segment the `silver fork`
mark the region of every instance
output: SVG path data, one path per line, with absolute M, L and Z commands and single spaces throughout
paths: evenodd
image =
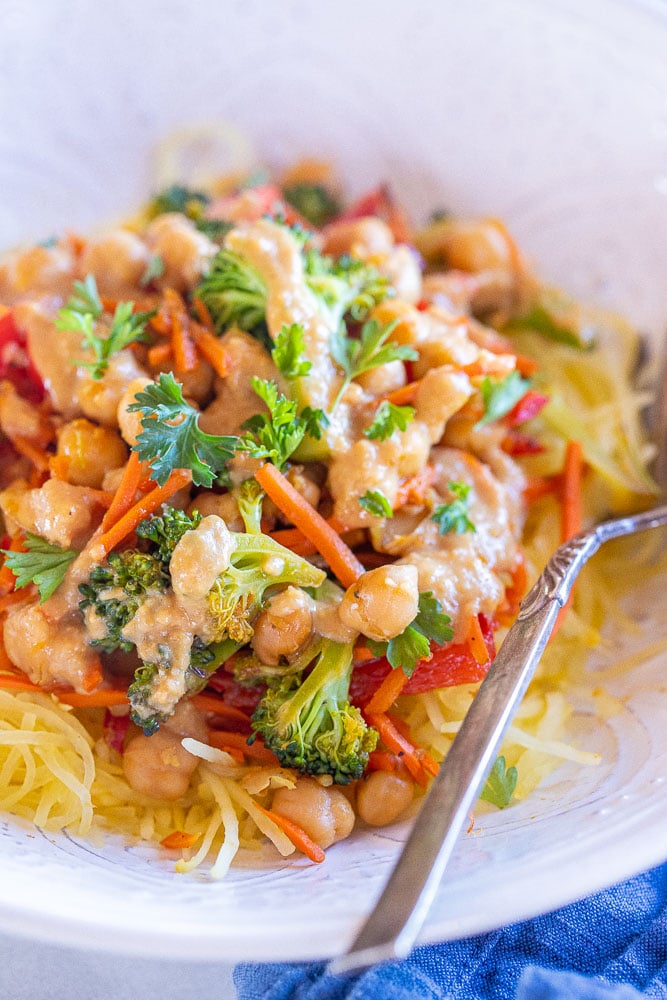
M 551 634 L 559 611 L 566 603 L 575 580 L 584 564 L 608 540 L 667 524 L 667 505 L 634 515 L 609 520 L 559 546 L 521 605 L 519 615 L 510 629 L 461 726 L 423 804 L 407 842 L 376 905 L 346 954 L 331 961 L 330 972 L 337 974 L 351 972 L 390 959 L 407 957 L 427 916 L 457 840 L 496 757 L 501 741 L 525 692 Z

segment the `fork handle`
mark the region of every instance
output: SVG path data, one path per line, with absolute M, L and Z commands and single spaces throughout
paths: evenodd
M 553 555 L 536 583 L 525 597 L 517 617 L 479 689 L 422 806 L 406 844 L 375 907 L 346 954 L 333 960 L 329 970 L 336 975 L 351 972 L 389 959 L 405 957 L 409 953 L 426 918 L 459 835 L 492 766 L 502 739 L 520 702 L 552 632 L 558 613 L 567 601 L 574 582 L 584 564 L 607 539 L 667 523 L 667 506 L 643 513 L 605 522 L 563 544 Z

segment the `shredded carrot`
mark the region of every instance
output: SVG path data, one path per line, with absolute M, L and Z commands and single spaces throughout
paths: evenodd
M 298 849 L 312 861 L 316 863 L 322 863 L 325 859 L 325 852 L 319 845 L 314 842 L 300 826 L 288 819 L 255 803 L 258 809 L 268 818 L 274 822 Z
M 165 300 L 168 304 L 171 316 L 171 338 L 174 358 L 175 372 L 182 373 L 193 371 L 197 365 L 197 356 L 195 346 L 190 335 L 189 319 L 182 297 L 173 289 L 167 289 L 165 293 Z
M 566 448 L 562 480 L 562 495 L 561 536 L 562 541 L 566 541 L 573 537 L 581 531 L 582 523 L 581 500 L 581 492 L 583 465 L 583 456 L 582 447 L 579 441 L 569 440 Z
M 399 486 L 394 506 L 395 510 L 408 505 L 423 505 L 436 478 L 436 471 L 433 465 L 427 463 L 418 473 L 403 480 Z
M 217 337 L 206 328 L 193 324 L 191 330 L 192 337 L 198 351 L 212 366 L 217 375 L 224 378 L 229 372 L 231 365 L 229 356 Z
M 15 604 L 30 600 L 37 594 L 37 589 L 33 583 L 23 588 L 5 594 L 0 597 L 0 615 L 6 611 Z
M 37 692 L 42 690 L 36 685 L 29 681 L 28 677 L 21 677 L 16 675 L 0 673 L 0 689 L 33 692 Z
M 520 603 L 526 592 L 527 586 L 527 570 L 524 557 L 520 556 L 512 573 L 511 583 L 506 589 L 502 605 L 495 613 L 500 625 L 506 626 L 512 623 L 519 611 Z
M 205 327 L 208 332 L 214 333 L 215 329 L 212 317 L 208 308 L 201 298 L 195 296 L 192 301 L 193 306 L 199 322 Z
M 152 346 L 148 351 L 148 361 L 151 366 L 158 367 L 166 362 L 172 357 L 172 346 L 171 342 L 166 342 Z
M 5 595 L 13 592 L 15 587 L 16 577 L 12 570 L 4 562 L 0 570 L 0 595 Z M 26 550 L 24 533 L 22 532 L 12 538 L 7 548 L 10 553 L 22 552 Z
M 200 838 L 202 834 L 193 833 L 189 833 L 179 830 L 175 830 L 160 841 L 161 846 L 170 850 L 186 849 L 192 847 Z
M 50 456 L 49 462 L 49 469 L 51 478 L 64 482 L 68 481 L 70 461 L 65 455 L 57 455 Z
M 152 513 L 175 493 L 191 482 L 191 474 L 188 470 L 178 469 L 173 471 L 163 486 L 157 486 L 134 505 L 107 530 L 101 536 L 97 542 L 107 554 L 134 530 L 139 523 Z
M 123 691 L 112 689 L 100 689 L 89 693 L 69 691 L 65 692 L 55 691 L 58 700 L 73 707 L 79 708 L 111 707 L 124 705 L 128 703 L 127 695 Z
M 374 750 L 369 755 L 369 759 L 367 767 L 368 771 L 380 770 L 390 773 L 396 772 L 399 768 L 400 764 L 400 760 L 397 755 L 387 751 L 380 751 Z
M 345 588 L 350 586 L 364 573 L 364 568 L 352 551 L 336 532 L 326 521 L 298 492 L 275 466 L 267 463 L 261 466 L 255 474 L 256 480 L 282 513 L 292 521 L 315 546 Z
M 415 399 L 421 383 L 420 379 L 409 383 L 389 393 L 377 402 L 387 401 L 397 406 L 413 403 Z
M 371 714 L 384 713 L 388 711 L 394 703 L 396 699 L 401 693 L 408 679 L 404 670 L 399 667 L 391 670 L 382 681 L 365 707 L 365 711 Z
M 292 551 L 296 554 L 306 557 L 313 554 L 318 551 L 316 545 L 308 539 L 302 531 L 298 528 L 284 528 L 269 533 L 271 538 Z M 326 522 L 338 535 L 342 535 L 347 532 L 347 528 L 336 517 L 326 518 Z
M 388 750 L 398 755 L 405 765 L 414 781 L 423 787 L 427 782 L 426 775 L 415 748 L 407 737 L 400 732 L 395 720 L 385 713 L 372 714 L 364 712 L 367 723 L 377 730 L 382 741 Z
M 553 494 L 557 487 L 558 477 L 533 476 L 527 483 L 523 491 L 523 498 L 525 503 L 529 505 L 546 495 Z
M 247 724 L 250 722 L 249 716 L 237 708 L 227 705 L 219 696 L 203 694 L 193 695 L 191 700 L 196 707 L 205 712 L 210 712 L 226 718 Z
M 490 658 L 481 627 L 478 615 L 472 615 L 469 622 L 468 631 L 466 639 L 466 643 L 476 662 L 481 665 L 488 663 Z
M 133 505 L 140 481 L 144 471 L 140 460 L 136 452 L 132 450 L 115 493 L 102 521 L 102 532 L 108 531 Z

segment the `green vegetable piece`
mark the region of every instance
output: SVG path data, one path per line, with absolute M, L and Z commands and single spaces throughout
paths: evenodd
M 386 655 L 388 661 L 393 668 L 401 667 L 409 678 L 413 674 L 419 660 L 430 657 L 430 641 L 440 645 L 453 639 L 453 631 L 450 626 L 451 619 L 443 613 L 439 602 L 430 591 L 419 594 L 418 613 L 410 625 L 398 636 L 385 643 L 367 639 L 367 645 L 376 656 Z
M 511 411 L 514 406 L 523 396 L 530 387 L 530 381 L 523 378 L 518 371 L 514 370 L 501 380 L 494 380 L 487 376 L 483 379 L 480 389 L 485 410 L 484 415 L 476 424 L 476 428 L 488 425 Z
M 138 537 L 152 542 L 154 547 L 153 554 L 167 568 L 175 547 L 187 531 L 197 528 L 202 519 L 200 514 L 195 510 L 190 516 L 186 512 L 170 506 L 164 506 L 162 515 L 152 515 L 139 523 L 136 529 L 136 533 Z
M 514 332 L 524 330 L 537 333 L 549 341 L 560 343 L 581 350 L 587 350 L 593 346 L 592 342 L 585 342 L 577 331 L 556 321 L 552 314 L 543 306 L 538 304 L 522 316 L 514 318 L 505 326 L 504 331 L 510 334 Z
M 286 201 L 293 207 L 309 222 L 318 229 L 331 221 L 340 213 L 340 204 L 331 191 L 321 184 L 305 183 L 298 183 L 284 187 L 283 194 Z
M 204 207 L 209 203 L 210 199 L 205 193 L 190 189 L 182 185 L 176 184 L 170 186 L 160 193 L 153 199 L 148 208 L 149 216 L 154 217 L 161 214 L 178 212 L 192 218 L 198 218 Z
M 127 410 L 143 413 L 141 424 L 143 429 L 134 448 L 140 458 L 149 463 L 153 479 L 162 486 L 176 468 L 192 470 L 193 484 L 210 487 L 218 474 L 224 470 L 239 446 L 239 438 L 231 436 L 211 435 L 201 430 L 198 423 L 199 412 L 184 400 L 180 384 L 175 381 L 172 373 L 161 373 L 158 383 L 152 383 L 135 395 L 135 401 Z
M 408 345 L 399 345 L 388 340 L 396 324 L 381 324 L 375 318 L 363 324 L 359 339 L 349 337 L 341 326 L 331 337 L 331 355 L 344 372 L 345 377 L 332 408 L 336 407 L 347 387 L 354 379 L 365 372 L 396 360 L 416 360 L 418 356 L 416 351 Z
M 364 495 L 359 498 L 359 505 L 373 516 L 391 518 L 393 517 L 393 511 L 390 503 L 388 499 L 381 491 L 375 490 L 367 490 Z
M 275 345 L 271 352 L 274 362 L 283 375 L 289 380 L 301 377 L 309 373 L 313 365 L 305 356 L 306 346 L 303 326 L 299 324 L 283 325 L 276 338 Z
M 476 532 L 476 527 L 468 516 L 468 496 L 471 488 L 469 484 L 461 482 L 450 482 L 447 489 L 454 494 L 455 499 L 449 503 L 437 505 L 430 517 L 438 525 L 440 534 L 455 533 Z
M 499 756 L 496 760 L 479 797 L 501 809 L 506 808 L 509 804 L 517 783 L 518 775 L 516 767 L 512 766 L 507 769 L 505 756 Z
M 5 557 L 4 563 L 12 572 L 16 578 L 15 589 L 21 589 L 32 583 L 36 584 L 40 597 L 40 603 L 44 603 L 55 591 L 63 580 L 67 569 L 79 553 L 74 550 L 64 549 L 32 533 L 28 533 L 25 542 L 26 552 L 16 552 L 9 550 L 0 550 Z
M 368 762 L 368 756 L 377 744 L 377 732 L 366 725 L 360 711 L 349 703 L 348 696 L 353 658 L 353 645 L 323 639 L 319 649 L 315 651 L 314 665 L 304 678 L 290 674 L 281 678 L 269 677 L 267 689 L 252 717 L 253 734 L 262 736 L 265 745 L 276 754 L 282 766 L 294 768 L 302 773 L 315 776 L 329 774 L 337 784 L 346 784 L 362 775 Z
M 144 288 L 151 284 L 154 280 L 163 276 L 165 269 L 165 263 L 163 258 L 158 254 L 151 255 L 151 257 L 144 273 L 139 282 L 140 286 Z
M 245 451 L 252 457 L 270 460 L 277 468 L 282 469 L 308 432 L 313 437 L 321 436 L 322 428 L 327 420 L 322 411 L 307 408 L 300 416 L 297 412 L 297 403 L 286 398 L 278 389 L 275 383 L 254 376 L 250 381 L 254 391 L 266 404 L 270 414 L 255 414 L 242 425 L 249 433 L 240 438 L 239 449 Z
M 413 407 L 408 405 L 398 406 L 385 399 L 379 406 L 372 423 L 364 432 L 365 436 L 370 439 L 375 439 L 383 441 L 389 438 L 395 430 L 405 431 L 408 425 L 414 418 L 415 411 Z
M 265 319 L 267 288 L 259 273 L 239 255 L 227 249 L 221 249 L 213 259 L 208 273 L 195 291 L 195 295 L 201 299 L 208 308 L 217 332 L 221 333 L 230 327 L 235 326 L 253 335 L 270 351 L 273 345 L 267 331 Z

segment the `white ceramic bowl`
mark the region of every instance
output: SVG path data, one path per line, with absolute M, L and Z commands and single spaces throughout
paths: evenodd
M 0 246 L 70 228 L 84 230 L 135 208 L 156 186 L 152 153 L 159 139 L 176 127 L 226 120 L 235 122 L 262 159 L 280 165 L 308 152 L 333 159 L 353 192 L 388 178 L 418 219 L 442 204 L 461 214 L 490 213 L 503 218 L 544 277 L 587 299 L 622 310 L 657 344 L 667 321 L 667 23 L 662 6 L 606 0 L 533 2 L 489 0 L 484 4 L 340 0 L 334 5 L 285 0 L 280 3 L 116 0 L 112 6 L 45 1 L 26 7 L 9 5 L 0 39 L 4 83 L 0 91 Z M 356 836 L 332 849 L 321 868 L 297 860 L 257 870 L 238 868 L 222 884 L 212 884 L 202 875 L 178 876 L 150 850 L 111 844 L 101 851 L 67 837 L 46 836 L 0 819 L 0 929 L 54 942 L 149 956 L 218 961 L 313 958 L 342 951 L 377 896 L 406 831 L 402 827 Z M 502 813 L 482 817 L 472 834 L 461 841 L 422 940 L 454 938 L 543 912 L 667 858 L 667 793 L 666 702 L 663 655 L 611 683 L 626 708 L 603 726 L 581 713 L 576 724 L 588 747 L 603 752 L 603 765 L 591 770 L 567 764 L 532 798 Z M 626 645 L 667 634 L 667 620 L 654 584 L 627 597 L 644 631 Z M 620 649 L 605 649 L 598 655 L 608 664 Z

